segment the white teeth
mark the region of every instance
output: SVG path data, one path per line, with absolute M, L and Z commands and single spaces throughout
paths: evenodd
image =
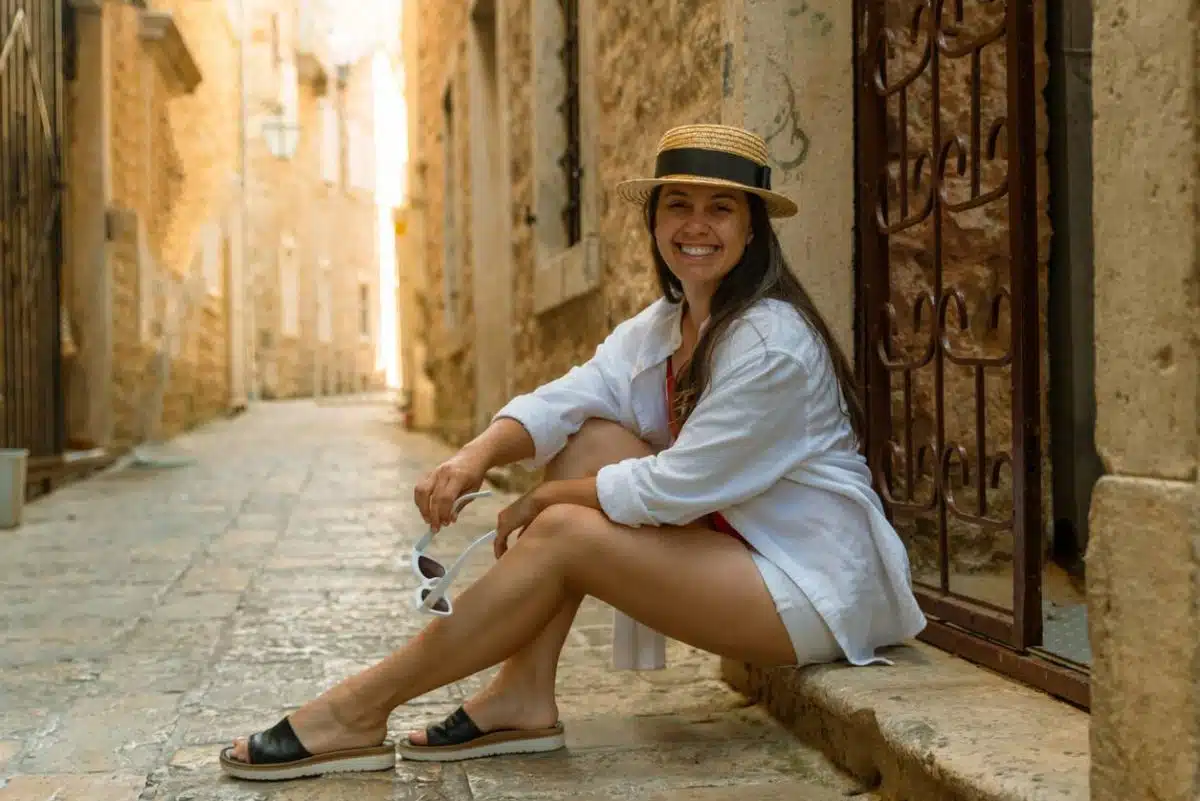
M 714 246 L 680 246 L 681 251 L 686 255 L 695 257 L 711 255 L 711 254 L 716 252 L 717 248 Z

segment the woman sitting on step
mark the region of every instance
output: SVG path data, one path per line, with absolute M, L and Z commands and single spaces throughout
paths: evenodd
M 858 445 L 863 415 L 849 364 L 785 260 L 770 218 L 795 215 L 796 204 L 771 189 L 767 150 L 761 138 L 736 127 L 697 125 L 670 130 L 660 142 L 654 177 L 621 183 L 618 195 L 644 208 L 662 298 L 614 330 L 587 363 L 505 406 L 483 433 L 427 476 L 415 490 L 415 502 L 432 533 L 455 521 L 457 499 L 479 488 L 489 468 L 518 462 L 545 469 L 545 482 L 500 512 L 494 544 L 498 562 L 451 603 L 445 569 L 416 549 L 413 560 L 424 581 L 414 602 L 437 615 L 421 633 L 375 666 L 346 679 L 271 728 L 223 750 L 220 765 L 234 777 L 269 780 L 344 771 L 389 769 L 396 759 L 445 760 L 558 749 L 565 743 L 553 688 L 557 660 L 581 600 L 591 595 L 658 632 L 715 654 L 764 666 L 809 664 L 843 659 L 860 666 L 884 661 L 875 651 L 916 635 L 926 622 L 913 597 L 906 552 L 884 516 Z M 394 745 L 385 740 L 390 712 L 409 700 L 503 662 L 491 685 L 445 720 Z

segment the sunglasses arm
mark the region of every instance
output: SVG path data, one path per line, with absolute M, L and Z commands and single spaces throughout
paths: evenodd
M 444 597 L 450 586 L 463 566 L 471 552 L 484 543 L 491 542 L 497 534 L 496 530 L 492 530 L 476 540 L 463 551 L 447 570 L 445 575 L 437 582 L 426 596 L 421 605 L 423 609 L 430 609 L 440 600 Z
M 452 508 L 452 516 L 457 516 L 462 509 L 469 503 L 474 500 L 483 497 L 488 497 L 492 494 L 489 490 L 484 490 L 460 496 L 455 502 Z M 415 547 L 416 552 L 423 552 L 432 542 L 435 532 L 430 528 L 426 533 L 418 542 Z

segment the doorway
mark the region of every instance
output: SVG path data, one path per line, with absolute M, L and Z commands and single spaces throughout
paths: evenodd
M 1050 447 L 1052 470 L 1050 532 L 1051 540 L 1044 575 L 1046 587 L 1042 650 L 1051 657 L 1087 667 L 1091 662 L 1084 583 L 1084 557 L 1088 541 L 1088 519 L 1092 490 L 1104 469 L 1093 441 L 1096 421 L 1093 300 L 1094 292 L 1092 217 L 1092 121 L 1091 68 L 1092 0 L 1050 0 L 1047 7 L 1047 45 L 1050 68 L 1046 97 L 1048 119 L 1049 214 L 1053 230 L 1048 275 L 1048 316 Z

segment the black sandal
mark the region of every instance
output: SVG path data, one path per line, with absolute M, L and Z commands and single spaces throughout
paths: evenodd
M 342 750 L 316 755 L 311 754 L 298 739 L 287 717 L 271 728 L 251 735 L 248 741 L 249 762 L 243 762 L 233 757 L 232 747 L 227 747 L 220 752 L 220 764 L 223 771 L 234 778 L 264 781 L 279 781 L 323 775 L 329 773 L 378 771 L 394 769 L 396 759 L 394 744 L 386 740 L 378 746 Z
M 565 732 L 561 722 L 544 729 L 505 729 L 483 733 L 461 705 L 443 721 L 426 729 L 427 745 L 417 745 L 405 738 L 397 747 L 400 756 L 406 760 L 446 762 L 502 755 L 542 753 L 558 750 L 565 747 Z

